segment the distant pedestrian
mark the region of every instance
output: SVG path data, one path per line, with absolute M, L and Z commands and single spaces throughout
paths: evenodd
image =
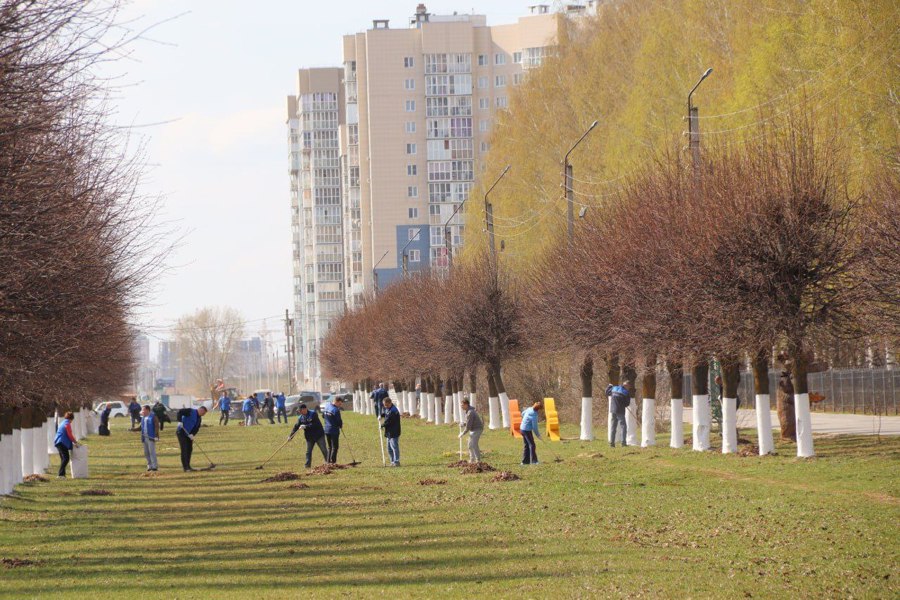
M 133 429 L 140 424 L 141 415 L 140 417 L 141 408 L 136 399 L 136 397 L 132 397 L 128 408 L 131 419 L 131 428 Z
M 263 406 L 266 411 L 266 414 L 271 424 L 275 424 L 275 419 L 274 400 L 272 396 L 271 392 L 266 392 L 265 397 L 263 402 Z
M 109 420 L 111 412 L 111 406 L 108 402 L 100 415 L 100 423 L 99 427 L 98 434 L 102 436 L 110 436 L 109 424 Z
M 316 412 L 308 409 L 307 404 L 300 404 L 298 420 L 293 429 L 288 439 L 291 440 L 299 429 L 303 429 L 307 446 L 305 458 L 305 468 L 311 468 L 313 449 L 318 446 L 326 462 L 328 462 L 328 456 L 324 438 L 325 436 L 323 425 L 320 421 Z
M 375 390 L 370 394 L 370 398 L 373 402 L 374 406 L 374 410 L 377 417 L 380 418 L 382 414 L 383 402 L 384 399 L 389 397 L 389 393 L 384 383 L 379 383 Z
M 242 403 L 242 413 L 244 416 L 244 425 L 249 426 L 253 425 L 253 420 L 254 404 L 252 395 L 248 395 L 246 399 Z
M 392 467 L 400 467 L 400 455 L 399 438 L 401 434 L 401 419 L 399 411 L 393 404 L 390 397 L 385 397 L 382 402 L 382 409 L 381 414 L 383 418 L 383 422 L 381 426 L 384 430 L 384 434 L 387 440 L 388 451 Z
M 336 465 L 341 431 L 343 426 L 342 417 L 343 397 L 337 396 L 333 402 L 326 403 L 322 409 L 324 424 L 324 429 L 327 446 L 327 454 L 326 461 Z
M 255 393 L 250 395 L 253 408 L 253 410 L 251 413 L 251 417 L 252 425 L 258 425 L 258 417 L 261 410 L 261 404 L 258 395 Z
M 170 423 L 171 419 L 168 414 L 168 408 L 160 401 L 158 401 L 153 405 L 152 410 L 159 422 L 159 432 L 163 431 L 165 423 Z
M 54 444 L 60 454 L 61 464 L 58 473 L 58 477 L 65 478 L 66 468 L 70 461 L 70 454 L 73 448 L 79 446 L 72 429 L 71 424 L 74 418 L 74 412 L 65 412 L 63 421 L 59 425 L 54 441 Z
M 610 398 L 610 411 L 612 415 L 612 421 L 610 437 L 610 446 L 615 448 L 615 440 L 617 427 L 621 427 L 622 434 L 621 439 L 622 446 L 627 446 L 626 440 L 627 436 L 626 411 L 631 402 L 630 385 L 630 381 L 626 381 L 621 385 L 608 385 L 606 391 L 607 398 Z
M 284 423 L 287 424 L 288 422 L 288 417 L 286 411 L 286 399 L 282 391 L 275 398 L 276 414 L 278 423 L 281 423 L 282 416 L 284 419 Z
M 479 445 L 479 441 L 484 429 L 483 420 L 477 412 L 468 399 L 464 399 L 461 404 L 463 415 L 462 427 L 459 436 L 461 439 L 467 433 L 469 434 L 468 447 L 470 463 L 476 463 L 481 462 L 481 455 Z
M 535 437 L 541 438 L 538 421 L 540 411 L 542 407 L 542 403 L 538 401 L 522 413 L 522 421 L 520 427 L 524 445 L 522 465 L 534 464 L 535 465 L 539 463 L 536 451 Z
M 158 471 L 158 464 L 156 452 L 156 442 L 159 441 L 159 429 L 160 423 L 156 415 L 152 413 L 151 409 L 149 405 L 145 405 L 142 410 L 141 415 L 141 439 L 147 464 L 147 471 Z
M 231 399 L 223 392 L 222 392 L 218 401 L 217 400 L 217 405 L 220 410 L 220 416 L 219 425 L 227 426 L 230 417 Z
M 194 471 L 191 467 L 191 459 L 193 447 L 193 441 L 200 429 L 202 418 L 208 411 L 204 405 L 196 409 L 192 408 L 184 408 L 178 411 L 177 415 L 178 425 L 176 432 L 179 442 L 182 466 L 185 472 Z

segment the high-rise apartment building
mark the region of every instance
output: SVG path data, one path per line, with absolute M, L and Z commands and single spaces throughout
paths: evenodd
M 344 105 L 342 77 L 344 72 L 339 68 L 300 69 L 297 79 L 297 94 L 287 98 L 287 119 L 289 132 L 291 205 L 293 245 L 294 301 L 295 342 L 299 380 L 317 388 L 323 387 L 319 369 L 318 352 L 330 322 L 343 311 L 345 299 L 344 280 L 344 250 L 341 187 L 341 165 L 338 126 L 343 120 Z

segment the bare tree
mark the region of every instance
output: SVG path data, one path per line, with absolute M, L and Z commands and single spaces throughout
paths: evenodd
M 216 379 L 222 378 L 233 357 L 238 344 L 244 333 L 243 321 L 239 312 L 230 307 L 205 307 L 176 321 L 175 336 L 179 352 L 185 361 L 190 372 L 199 388 L 214 394 Z

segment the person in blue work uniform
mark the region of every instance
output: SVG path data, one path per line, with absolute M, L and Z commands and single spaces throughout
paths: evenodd
M 312 460 L 313 447 L 318 446 L 321 451 L 326 462 L 328 462 L 328 457 L 324 438 L 325 436 L 323 426 L 316 412 L 309 410 L 306 404 L 300 404 L 299 409 L 299 417 L 288 439 L 291 440 L 299 429 L 303 429 L 307 446 L 305 458 L 305 467 L 310 469 Z
M 129 412 L 131 419 L 131 427 L 133 431 L 135 427 L 140 425 L 140 418 L 141 406 L 137 401 L 136 397 L 132 397 L 128 407 Z
M 254 399 L 253 395 L 248 395 L 246 399 L 242 403 L 242 407 L 241 409 L 244 416 L 244 425 L 249 426 L 253 424 L 253 413 L 255 409 L 254 404 Z
M 217 405 L 220 410 L 220 416 L 219 425 L 227 426 L 229 419 L 229 415 L 231 407 L 231 400 L 223 391 L 217 401 Z
M 336 464 L 339 445 L 340 436 L 343 425 L 341 411 L 342 413 L 343 399 L 339 396 L 331 402 L 325 404 L 322 410 L 324 422 L 324 431 L 326 440 L 327 448 L 326 462 Z
M 111 412 L 111 406 L 108 402 L 100 415 L 100 423 L 98 431 L 98 434 L 102 436 L 110 436 L 109 424 L 109 420 Z
M 193 440 L 199 431 L 203 417 L 207 411 L 206 406 L 201 406 L 197 409 L 191 408 L 184 408 L 178 411 L 177 416 L 178 424 L 176 434 L 179 442 L 181 459 L 182 466 L 185 472 L 195 471 L 191 467 L 191 459 L 193 447 Z
M 74 412 L 65 412 L 63 421 L 59 425 L 54 441 L 54 444 L 58 451 L 61 459 L 61 464 L 58 473 L 58 477 L 65 478 L 65 470 L 70 461 L 70 454 L 73 447 L 78 447 L 79 445 L 73 432 L 71 424 L 74 418 Z
M 284 423 L 287 424 L 288 422 L 288 417 L 286 411 L 286 400 L 285 396 L 282 391 L 275 398 L 275 402 L 277 419 L 278 423 L 282 423 L 282 416 L 284 419 Z
M 369 395 L 374 404 L 374 410 L 377 417 L 381 419 L 383 407 L 383 400 L 389 397 L 389 393 L 384 383 L 379 383 L 376 389 Z
M 382 402 L 382 409 L 381 413 L 383 420 L 381 427 L 384 429 L 384 434 L 387 441 L 388 452 L 392 467 L 400 467 L 400 457 L 399 438 L 401 434 L 401 420 L 399 410 L 394 406 L 390 397 L 385 397 Z
M 539 412 L 542 407 L 542 402 L 535 402 L 531 407 L 525 410 L 522 414 L 522 421 L 520 427 L 520 431 L 522 435 L 524 444 L 522 465 L 539 464 L 536 451 L 535 436 L 540 439 L 539 423 L 538 425 Z
M 144 405 L 141 414 L 141 441 L 143 445 L 144 453 L 147 463 L 147 471 L 158 471 L 158 464 L 156 452 L 156 443 L 159 439 L 160 423 L 156 415 L 152 413 L 150 405 Z
M 610 438 L 610 446 L 615 448 L 615 439 L 617 427 L 621 427 L 622 437 L 622 446 L 626 446 L 627 432 L 626 411 L 631 402 L 630 385 L 630 381 L 626 381 L 621 385 L 608 385 L 606 391 L 607 398 L 610 398 L 610 411 L 612 415 L 612 420 Z

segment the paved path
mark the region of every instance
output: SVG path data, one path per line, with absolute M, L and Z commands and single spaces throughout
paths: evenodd
M 900 435 L 900 416 L 881 416 L 812 412 L 812 422 L 813 432 L 817 434 L 841 434 L 864 435 Z M 739 409 L 738 414 L 738 427 L 743 428 L 756 428 L 756 415 L 753 409 Z M 776 411 L 771 411 L 772 428 L 778 430 L 780 423 Z M 684 421 L 689 424 L 692 420 L 692 410 L 688 407 L 684 408 Z

